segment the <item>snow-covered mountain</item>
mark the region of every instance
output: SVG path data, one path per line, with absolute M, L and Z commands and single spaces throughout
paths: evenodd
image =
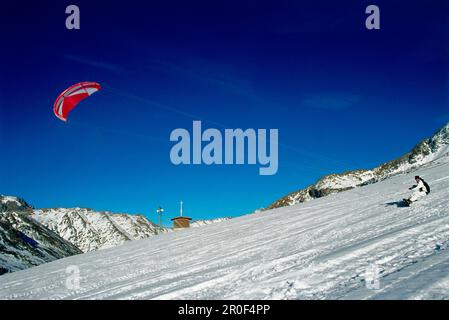
M 22 199 L 17 197 L 10 196 L 0 195 L 0 212 L 24 211 L 28 210 L 32 210 L 32 207 Z
M 13 233 L 21 234 L 26 224 L 27 226 L 25 235 L 30 238 L 29 242 L 36 241 L 40 243 L 44 232 L 51 233 L 53 237 L 59 235 L 58 239 L 52 239 L 58 249 L 56 253 L 40 260 L 36 260 L 31 263 L 23 263 L 13 268 L 3 267 L 9 271 L 22 269 L 56 259 L 74 254 L 104 249 L 120 245 L 128 241 L 141 239 L 172 231 L 168 228 L 161 228 L 141 215 L 122 214 L 103 211 L 101 212 L 83 208 L 65 208 L 35 209 L 30 206 L 21 198 L 10 196 L 0 196 L 0 210 L 3 214 L 0 220 L 1 224 L 0 237 L 12 239 Z M 33 247 L 28 244 L 25 248 L 21 248 L 23 240 L 19 243 L 9 239 L 8 248 L 0 246 L 0 253 L 6 253 L 14 249 L 22 250 L 23 255 L 35 255 L 35 252 L 24 252 Z M 220 218 L 209 220 L 200 220 L 192 222 L 191 227 L 197 227 L 226 220 L 229 218 Z M 68 243 L 72 245 L 66 250 L 58 251 L 61 246 L 58 241 L 63 243 L 62 247 Z M 6 266 L 7 262 L 3 261 L 0 266 Z
M 74 256 L 0 277 L 0 299 L 449 299 L 449 157 L 443 157 L 415 171 L 391 177 L 377 183 L 292 206 L 251 214 L 198 228 L 193 228 L 136 241 L 129 241 L 121 246 Z M 421 175 L 433 188 L 430 194 L 408 208 L 401 205 L 401 199 L 407 196 L 415 175 Z M 66 288 L 66 267 L 78 265 L 80 273 L 80 288 Z
M 443 156 L 448 156 L 449 150 L 449 123 L 434 134 L 431 138 L 423 140 L 413 148 L 410 152 L 399 158 L 381 165 L 371 170 L 359 170 L 351 171 L 340 174 L 333 174 L 322 177 L 316 183 L 298 191 L 293 192 L 277 200 L 268 207 L 268 209 L 278 208 L 312 200 L 318 198 L 357 187 L 372 183 L 377 182 L 400 173 L 403 173 L 417 168 Z
M 31 214 L 32 218 L 41 223 L 58 234 L 63 238 L 69 241 L 84 252 L 93 251 L 111 247 L 125 243 L 127 241 L 146 238 L 166 231 L 166 229 L 162 229 L 141 215 L 119 214 L 108 212 L 100 212 L 88 209 L 78 208 L 56 208 L 48 209 L 34 210 Z
M 128 241 L 142 239 L 171 231 L 169 228 L 161 228 L 141 215 L 121 214 L 106 212 L 101 212 L 83 208 L 68 208 L 34 209 L 23 199 L 17 197 L 1 195 L 0 200 L 0 274 L 19 270 L 83 252 L 95 251 L 120 245 Z M 191 226 L 196 227 L 223 221 L 228 218 L 194 221 Z
M 106 212 L 99 212 L 88 209 L 75 208 L 71 209 L 62 208 L 44 209 L 34 209 L 24 200 L 17 197 L 0 195 L 0 274 L 20 270 L 72 255 L 111 247 L 122 244 L 127 241 L 146 238 L 159 233 L 168 232 L 167 228 L 160 228 L 141 215 L 117 214 Z
M 18 198 L 7 196 L 0 196 L 0 204 L 1 202 L 0 215 L 0 274 L 20 270 L 65 257 L 81 253 L 79 249 L 53 232 L 37 222 L 29 216 L 29 212 L 33 209 L 23 200 Z

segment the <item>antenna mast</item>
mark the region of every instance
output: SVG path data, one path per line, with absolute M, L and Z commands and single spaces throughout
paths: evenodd
M 180 201 L 180 215 L 182 218 L 183 214 L 183 201 Z
M 161 230 L 161 232 L 163 228 L 162 225 L 162 215 L 164 211 L 164 209 L 163 208 L 159 206 L 159 208 L 157 210 L 158 217 L 159 219 L 158 218 L 159 222 L 159 227 Z

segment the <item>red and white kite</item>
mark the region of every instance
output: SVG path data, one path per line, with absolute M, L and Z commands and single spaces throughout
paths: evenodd
M 100 90 L 101 88 L 100 84 L 93 82 L 83 82 L 73 85 L 60 94 L 56 100 L 54 104 L 54 114 L 60 119 L 67 122 L 67 118 L 72 109 L 80 102 L 94 93 Z

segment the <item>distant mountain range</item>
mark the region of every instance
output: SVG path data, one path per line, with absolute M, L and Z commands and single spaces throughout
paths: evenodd
M 399 158 L 388 162 L 370 170 L 360 170 L 350 171 L 339 174 L 331 174 L 323 177 L 313 184 L 303 189 L 291 193 L 277 200 L 267 207 L 267 209 L 278 208 L 308 201 L 361 186 L 377 182 L 385 179 L 394 175 L 411 171 L 443 156 L 448 156 L 449 152 L 449 122 L 434 134 L 431 138 L 423 140 L 414 147 L 411 151 Z
M 172 228 L 162 228 L 148 220 L 143 215 L 120 214 L 108 212 L 101 212 L 83 208 L 65 208 L 35 209 L 24 200 L 17 197 L 0 195 L 0 274 L 20 270 L 65 257 L 86 252 L 104 249 L 120 245 L 126 242 L 150 237 L 162 233 L 171 232 Z M 226 219 L 213 219 L 196 221 L 192 222 L 192 227 L 201 226 L 225 220 Z
M 78 208 L 55 208 L 53 209 L 43 209 L 35 210 L 31 213 L 31 217 L 76 246 L 84 252 L 88 252 L 111 247 L 122 244 L 127 241 L 141 239 L 156 235 L 159 232 L 167 232 L 167 229 L 161 228 L 141 215 L 118 214 L 107 212 L 100 212 L 88 209 Z

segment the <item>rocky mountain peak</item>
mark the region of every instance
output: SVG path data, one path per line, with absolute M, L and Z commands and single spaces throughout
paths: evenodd
M 10 196 L 0 195 L 0 212 L 24 211 L 28 211 L 33 209 L 26 201 L 18 197 L 12 196 Z

